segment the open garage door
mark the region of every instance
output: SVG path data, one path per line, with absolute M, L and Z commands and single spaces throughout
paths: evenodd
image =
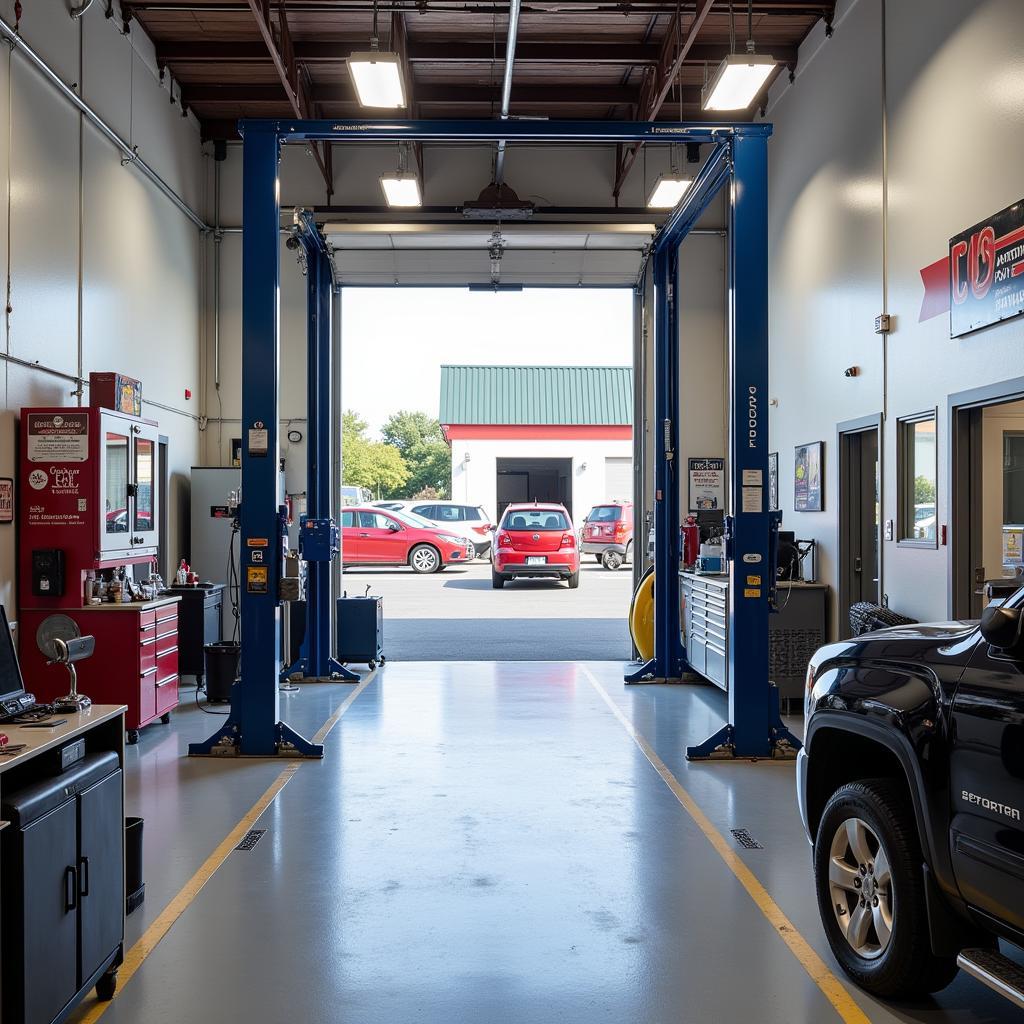
M 497 514 L 499 520 L 509 504 L 519 502 L 553 502 L 563 504 L 573 516 L 572 499 L 572 458 L 498 458 L 496 462 L 498 507 Z

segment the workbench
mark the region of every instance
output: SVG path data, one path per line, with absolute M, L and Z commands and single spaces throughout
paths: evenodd
M 94 986 L 108 999 L 114 990 L 117 970 L 123 959 L 124 911 L 124 706 L 95 704 L 87 711 L 60 715 L 66 722 L 49 730 L 0 724 L 0 731 L 8 736 L 10 745 L 25 744 L 25 750 L 0 759 L 0 819 L 8 818 L 12 805 L 28 806 L 25 795 L 50 789 L 46 799 L 36 797 L 35 805 L 45 805 L 45 812 L 25 823 L 0 820 L 0 1021 L 7 1024 L 63 1022 Z M 79 738 L 85 741 L 85 758 L 61 772 L 60 750 Z M 92 766 L 91 778 L 84 770 Z

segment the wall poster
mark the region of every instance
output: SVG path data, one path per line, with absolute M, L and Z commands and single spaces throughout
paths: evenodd
M 823 510 L 823 485 L 822 478 L 824 442 L 819 441 L 797 446 L 795 450 L 794 473 L 794 510 L 800 512 L 818 512 Z
M 1020 314 L 1024 312 L 1024 199 L 949 239 L 950 336 L 957 337 Z
M 688 509 L 691 513 L 705 511 L 725 510 L 725 483 L 724 476 L 725 460 L 721 458 L 689 458 L 688 463 Z

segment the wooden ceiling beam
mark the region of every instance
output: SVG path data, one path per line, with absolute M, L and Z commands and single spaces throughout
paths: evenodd
M 670 27 L 666 35 L 658 65 L 646 75 L 641 91 L 638 119 L 644 121 L 656 120 L 686 58 L 693 48 L 698 34 L 716 0 L 699 0 L 693 18 L 684 37 Z M 641 148 L 641 144 L 633 144 L 625 149 L 618 163 L 613 195 L 616 201 Z
M 308 97 L 304 73 L 297 60 L 287 21 L 284 1 L 278 5 L 279 42 L 271 22 L 269 0 L 248 0 L 249 6 L 270 57 L 278 74 L 284 95 L 298 119 L 308 119 L 314 117 Z M 310 142 L 309 147 L 324 179 L 329 203 L 333 193 L 333 175 L 328 166 L 329 158 L 316 142 Z
M 656 66 L 661 56 L 661 46 L 652 44 L 584 42 L 544 43 L 522 42 L 517 45 L 517 64 L 607 64 L 625 66 Z M 172 41 L 156 43 L 156 56 L 159 67 L 180 64 L 265 64 L 273 60 L 266 46 L 258 42 Z M 426 43 L 410 41 L 407 45 L 407 61 L 411 64 L 503 64 L 504 54 L 500 51 L 496 58 L 491 42 L 457 42 Z M 294 60 L 303 65 L 342 65 L 352 51 L 366 48 L 366 40 L 333 42 L 294 40 Z M 681 64 L 718 63 L 729 53 L 728 44 L 693 44 L 682 58 Z M 758 49 L 772 55 L 781 63 L 790 63 L 796 60 L 796 46 L 765 45 Z

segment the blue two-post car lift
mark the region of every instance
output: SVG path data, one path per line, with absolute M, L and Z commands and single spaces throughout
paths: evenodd
M 442 142 L 491 141 L 569 143 L 700 143 L 715 147 L 694 183 L 654 240 L 657 457 L 655 469 L 655 657 L 632 678 L 678 679 L 687 667 L 680 634 L 678 571 L 680 562 L 679 467 L 676 460 L 679 404 L 678 246 L 720 189 L 729 182 L 729 313 L 730 421 L 729 460 L 731 509 L 726 554 L 730 572 L 729 721 L 718 734 L 688 752 L 689 757 L 767 757 L 799 746 L 780 721 L 777 693 L 768 672 L 768 614 L 775 587 L 773 537 L 778 525 L 766 508 L 768 465 L 767 420 L 768 350 L 767 291 L 767 146 L 770 124 L 565 121 L 406 121 L 250 120 L 240 122 L 243 145 L 242 495 L 241 664 L 226 725 L 207 741 L 189 747 L 193 755 L 217 753 L 262 756 L 322 756 L 323 748 L 298 735 L 279 719 L 278 685 L 281 672 L 279 580 L 282 574 L 284 511 L 277 505 L 280 245 L 279 159 L 281 145 L 314 142 Z M 331 604 L 327 560 L 337 557 L 337 525 L 329 521 L 329 381 L 314 334 L 327 339 L 322 323 L 329 322 L 329 278 L 310 282 L 309 430 L 318 425 L 323 461 L 310 466 L 310 488 L 316 475 L 317 505 L 308 505 L 311 539 L 303 552 L 317 585 L 308 594 L 304 675 L 334 675 L 329 648 Z M 331 275 L 329 252 L 309 217 L 299 219 L 295 236 L 306 252 L 309 271 Z

